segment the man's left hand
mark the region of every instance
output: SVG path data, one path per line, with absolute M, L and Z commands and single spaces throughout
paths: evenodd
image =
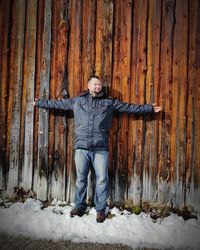
M 153 108 L 155 113 L 157 113 L 161 111 L 163 109 L 161 107 L 156 105 L 156 103 L 153 103 Z

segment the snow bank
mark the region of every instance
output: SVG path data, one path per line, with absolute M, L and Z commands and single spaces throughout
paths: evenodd
M 61 206 L 61 202 L 53 202 L 48 208 L 41 209 L 42 205 L 40 201 L 32 199 L 27 199 L 25 203 L 18 202 L 7 208 L 0 207 L 0 232 L 16 235 L 22 235 L 37 238 L 41 238 L 57 240 L 69 240 L 77 242 L 118 243 L 133 247 L 172 248 L 177 248 L 184 249 L 188 248 L 193 249 L 200 249 L 200 215 L 197 220 L 195 219 L 191 219 L 185 222 L 182 217 L 178 217 L 176 214 L 172 214 L 168 217 L 159 220 L 155 222 L 147 215 L 143 213 L 139 215 L 131 214 L 127 211 L 123 211 L 123 215 L 116 207 L 109 211 L 113 214 L 112 219 L 108 219 L 102 224 L 96 223 L 96 212 L 94 208 L 92 208 L 88 211 L 88 215 L 84 215 L 83 217 L 70 218 L 71 205 Z

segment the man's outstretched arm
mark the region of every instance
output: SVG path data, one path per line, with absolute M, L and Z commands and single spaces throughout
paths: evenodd
M 57 100 L 46 99 L 42 98 L 44 99 L 38 99 L 33 102 L 33 105 L 40 108 L 48 109 L 52 109 L 67 110 L 73 110 L 74 102 L 74 98 L 70 98 Z
M 119 101 L 118 99 L 114 99 L 113 101 L 113 105 L 114 109 L 115 110 L 119 112 L 131 113 L 138 114 L 155 113 L 157 113 L 161 111 L 161 107 L 156 105 L 156 103 L 150 104 L 144 104 L 144 105 L 128 103 Z

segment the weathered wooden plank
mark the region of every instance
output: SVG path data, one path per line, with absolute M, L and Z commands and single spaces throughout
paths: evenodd
M 162 123 L 159 124 L 159 147 L 158 176 L 158 200 L 161 202 L 167 202 L 169 199 L 169 189 L 168 182 L 170 177 L 171 169 L 171 125 L 172 93 L 172 71 L 173 48 L 172 44 L 174 33 L 174 11 L 175 5 L 174 1 L 163 1 L 162 12 L 163 13 L 162 20 L 162 28 L 163 26 L 161 37 L 162 41 L 161 46 L 161 67 L 160 90 L 161 88 L 160 95 L 161 105 L 165 113 L 165 117 L 162 117 Z
M 97 20 L 98 23 L 98 18 L 96 19 L 96 0 L 85 0 L 83 6 L 83 10 L 82 31 L 82 66 L 83 64 L 82 71 L 82 87 L 83 89 L 87 89 L 87 81 L 90 75 L 94 74 L 95 70 L 95 25 Z
M 120 8 L 121 14 L 120 12 L 121 17 L 119 16 L 121 20 L 120 26 L 118 26 L 121 37 L 121 41 L 120 44 L 121 48 L 120 59 L 120 68 L 121 73 L 120 86 L 119 90 L 121 94 L 120 98 L 122 101 L 129 102 L 130 90 L 130 72 L 131 52 L 130 54 L 131 48 L 131 17 L 132 1 L 122 1 Z M 118 141 L 118 155 L 117 168 L 119 179 L 119 183 L 118 183 L 120 191 L 116 196 L 118 200 L 127 199 L 127 180 L 128 170 L 127 165 L 128 147 L 127 149 L 128 143 L 128 114 L 120 114 L 119 118 Z
M 21 103 L 22 79 L 23 60 L 24 46 L 24 37 L 25 15 L 25 2 L 21 0 L 17 1 L 14 1 L 12 13 L 12 19 L 15 20 L 15 24 L 13 27 L 11 37 L 11 42 L 13 43 L 11 47 L 11 60 L 10 64 L 11 64 L 10 78 L 9 101 L 9 106 L 8 110 L 11 115 L 9 118 L 10 120 L 10 130 L 7 132 L 10 133 L 8 144 L 10 149 L 9 152 L 9 167 L 7 187 L 7 191 L 8 195 L 12 193 L 13 187 L 18 185 L 19 154 L 20 134 L 20 125 Z
M 13 98 L 10 97 L 13 96 L 13 84 L 8 84 L 8 106 L 7 111 L 8 109 L 7 117 L 7 121 L 6 140 L 6 159 L 7 163 L 6 176 L 7 179 L 9 169 L 10 157 L 10 146 L 11 134 L 10 132 L 12 124 L 12 112 Z M 10 47 L 9 64 L 8 83 L 12 82 L 12 76 L 14 72 L 14 59 L 15 41 L 16 27 L 16 23 L 13 23 L 12 25 L 10 39 Z M 14 1 L 11 8 L 11 18 L 13 15 L 13 9 L 17 8 L 16 7 L 16 3 Z
M 114 6 L 115 12 L 115 16 L 114 23 L 116 24 L 114 32 L 114 46 L 113 51 L 114 55 L 113 60 L 113 78 L 112 89 L 111 93 L 114 98 L 118 98 L 124 101 L 129 101 L 130 68 L 131 30 L 131 9 L 132 1 L 117 1 Z M 117 120 L 115 118 L 112 132 L 113 140 L 110 140 L 111 145 L 112 143 L 111 155 L 114 159 L 113 159 L 111 171 L 114 172 L 115 180 L 114 179 L 115 184 L 114 197 L 115 200 L 122 200 L 126 197 L 127 193 L 126 187 L 127 167 L 127 140 L 128 118 L 126 114 L 119 114 Z M 114 153 L 114 151 L 116 155 L 116 151 L 118 152 L 115 159 Z
M 121 2 L 117 1 L 119 2 L 114 2 L 114 11 L 115 13 L 113 23 L 114 21 L 114 30 L 113 45 L 114 43 L 113 52 L 113 74 L 112 79 L 113 79 L 110 93 L 113 98 L 120 98 L 119 92 L 117 90 L 119 89 L 120 83 L 120 38 L 118 26 L 120 27 L 120 18 L 119 20 L 120 12 L 120 6 Z M 113 126 L 111 132 L 111 137 L 110 141 L 111 147 L 110 155 L 111 159 L 110 163 L 111 163 L 110 173 L 113 175 L 111 175 L 110 184 L 110 189 L 111 197 L 114 201 L 115 200 L 119 199 L 118 193 L 119 195 L 119 178 L 117 170 L 116 172 L 117 158 L 117 146 L 118 140 L 117 136 L 118 130 L 118 114 L 114 117 Z M 115 196 L 117 195 L 118 197 Z
M 8 83 L 9 61 L 9 57 L 10 53 L 9 52 L 10 48 L 9 40 L 10 28 L 11 6 L 11 1 L 1 1 L 0 8 L 0 25 L 1 33 L 3 34 L 0 39 L 0 189 L 5 189 L 6 185 L 6 162 L 7 164 L 6 157 L 6 143 L 7 113 L 7 102 L 8 90 L 8 86 L 7 81 Z
M 199 52 L 200 40 L 200 34 L 199 36 L 200 28 L 200 17 L 199 19 L 200 11 L 200 6 L 199 1 L 191 1 L 189 4 L 189 46 L 190 50 L 189 59 L 189 75 L 188 77 L 189 81 L 188 96 L 189 100 L 188 107 L 188 121 L 191 125 L 191 146 L 188 144 L 191 148 L 190 159 L 189 156 L 189 148 L 187 151 L 187 159 L 190 160 L 189 170 L 187 165 L 186 174 L 186 205 L 188 206 L 190 205 L 198 211 L 200 211 L 200 201 L 199 197 L 200 189 L 199 182 L 200 184 L 200 160 L 199 156 L 200 148 L 199 144 L 200 136 L 200 121 L 199 119 L 200 115 L 200 111 L 199 104 L 200 106 L 199 90 L 200 82 L 199 84 L 200 69 L 199 71 L 200 59 Z M 188 140 L 189 142 L 190 138 L 189 136 Z M 189 117 L 191 120 L 190 122 Z
M 38 151 L 37 174 L 37 197 L 42 200 L 46 200 L 48 191 L 48 133 L 49 115 L 48 111 L 44 109 L 40 109 L 39 112 L 38 140 Z M 40 81 L 40 97 L 45 98 L 49 98 L 49 92 L 50 70 L 50 59 L 51 37 L 51 4 L 52 4 L 51 0 L 45 0 L 44 25 L 43 38 L 42 51 Z
M 180 184 L 179 188 L 177 191 L 180 196 L 180 200 L 177 198 L 178 206 L 176 206 L 181 208 L 185 206 L 185 188 L 186 154 L 186 127 L 187 103 L 188 73 L 187 75 L 188 65 L 188 1 L 183 2 L 179 0 L 176 4 L 177 15 L 180 15 L 179 19 L 180 25 L 180 41 L 181 47 L 179 44 L 180 52 L 179 50 L 180 56 L 179 55 L 180 61 L 180 78 L 179 82 L 180 86 L 179 104 L 178 123 L 178 135 L 177 133 L 178 139 L 178 153 L 177 158 L 178 176 L 177 180 Z M 179 196 L 176 197 L 179 198 Z
M 132 103 L 136 103 L 136 96 L 135 91 L 137 83 L 137 62 L 138 44 L 137 40 L 138 32 L 138 27 L 139 27 L 138 23 L 139 19 L 138 16 L 138 12 L 135 5 L 135 2 L 133 2 L 132 7 L 132 29 L 131 50 L 131 66 L 130 91 L 130 102 Z M 136 181 L 134 178 L 134 167 L 135 157 L 136 129 L 136 117 L 134 116 L 129 116 L 129 126 L 128 147 L 128 199 L 133 200 L 133 197 L 135 197 L 136 186 Z M 137 199 L 137 200 L 139 204 L 140 199 L 141 198 Z M 140 193 L 139 196 L 140 198 Z
M 55 117 L 55 138 L 54 159 L 52 172 L 51 185 L 51 193 L 52 197 L 57 197 L 58 199 L 65 200 L 65 193 L 66 189 L 65 185 L 66 175 L 66 121 L 65 117 L 61 112 L 57 112 L 58 116 Z M 58 3 L 56 2 L 58 8 L 55 13 L 57 21 L 57 26 L 55 30 L 56 34 L 57 42 L 56 50 L 57 54 L 56 63 L 56 89 L 55 87 L 56 93 L 56 98 L 65 96 L 66 92 L 65 77 L 66 73 L 67 51 L 68 42 L 67 38 L 67 34 L 69 29 L 68 24 L 68 16 L 64 14 L 68 11 L 68 7 L 66 1 L 62 0 Z
M 40 96 L 40 79 L 42 51 L 43 36 L 44 22 L 44 17 L 45 1 L 38 1 L 37 16 L 37 20 L 36 49 L 36 56 L 35 81 L 35 98 L 39 98 Z M 34 138 L 33 157 L 33 188 L 36 193 L 37 187 L 38 171 L 37 167 L 38 155 L 38 135 L 39 115 L 39 109 L 35 108 L 34 119 Z
M 134 1 L 133 12 L 133 25 L 132 48 L 132 63 L 131 68 L 132 82 L 133 86 L 131 88 L 131 102 L 143 104 L 145 100 L 144 96 L 145 92 L 146 74 L 147 63 L 146 58 L 147 20 L 147 13 L 148 1 Z M 132 118 L 129 119 L 129 134 L 130 132 L 129 141 L 129 149 L 133 159 L 132 166 L 130 172 L 130 181 L 128 194 L 130 199 L 132 199 L 134 203 L 139 204 L 141 200 L 142 190 L 142 185 L 141 178 L 143 170 L 142 171 L 143 161 L 144 132 L 144 122 L 141 116 L 135 120 Z M 136 144 L 132 147 L 130 147 L 130 142 Z
M 99 75 L 103 82 L 105 87 L 110 85 L 111 81 L 112 59 L 112 45 L 113 23 L 113 1 L 111 0 L 97 0 L 97 11 L 96 32 L 96 41 L 95 45 L 96 51 L 95 70 L 97 75 Z
M 71 87 L 69 90 L 70 97 L 77 95 L 83 90 L 81 74 L 82 74 L 82 53 L 81 49 L 82 43 L 82 10 L 83 12 L 82 6 L 82 2 L 77 0 L 71 1 L 73 0 L 71 0 L 69 6 L 70 12 L 70 40 L 69 47 L 68 68 L 69 66 L 68 73 L 68 77 L 69 85 L 71 85 Z
M 198 196 L 200 191 L 196 188 L 195 179 L 195 168 L 199 168 L 200 164 L 195 162 L 195 158 L 196 138 L 195 131 L 197 132 L 199 128 L 198 120 L 199 114 L 194 110 L 198 110 L 197 101 L 198 99 L 196 94 L 195 94 L 198 88 L 198 80 L 196 71 L 198 58 L 199 58 L 197 44 L 198 39 L 197 36 L 199 27 L 198 22 L 199 17 L 200 5 L 198 1 L 194 0 L 189 2 L 189 25 L 188 29 L 189 33 L 189 37 L 188 72 L 188 92 L 187 115 L 187 138 L 186 136 L 187 141 L 186 160 L 186 190 L 185 205 L 195 207 L 200 209 L 199 200 Z
M 162 91 L 160 87 L 160 78 L 161 76 L 160 71 L 161 63 L 162 63 L 160 59 L 161 47 L 161 36 L 162 22 L 161 24 L 162 16 L 162 1 L 158 2 L 157 0 L 156 2 L 156 13 L 158 13 L 156 20 L 155 26 L 156 32 L 156 36 L 154 41 L 155 45 L 155 52 L 154 50 L 155 55 L 154 70 L 154 79 L 153 83 L 154 88 L 153 89 L 154 95 L 153 102 L 154 102 L 158 103 L 156 104 L 162 106 L 162 102 L 160 99 L 160 92 Z M 158 114 L 160 115 L 155 115 L 153 135 L 154 140 L 155 141 L 150 143 L 155 143 L 151 146 L 152 152 L 151 150 L 152 168 L 152 175 L 155 179 L 153 180 L 156 181 L 152 190 L 155 191 L 154 187 L 159 188 L 157 187 L 158 173 L 158 161 L 159 157 L 158 153 L 159 141 L 159 128 L 162 123 L 162 113 Z M 153 201 L 155 201 L 156 197 L 156 191 L 154 194 Z M 155 4 L 155 1 L 152 2 Z
M 172 115 L 172 127 L 173 135 L 171 145 L 172 143 L 172 156 L 174 168 L 175 200 L 173 200 L 173 204 L 177 207 L 184 207 L 185 191 L 185 165 L 186 139 L 185 135 L 186 129 L 186 121 L 185 117 L 186 113 L 186 106 L 185 99 L 187 91 L 187 55 L 188 41 L 187 37 L 188 31 L 188 5 L 186 1 L 182 2 L 177 0 L 175 14 L 177 19 L 174 31 L 174 44 L 173 67 L 173 90 Z
M 146 51 L 147 43 L 146 45 L 147 27 L 147 11 L 148 5 L 147 1 L 145 1 L 141 3 L 138 2 L 139 18 L 139 23 L 138 44 L 139 42 L 137 56 L 138 54 L 137 61 L 137 71 L 136 73 L 138 78 L 136 84 L 136 97 L 137 103 L 139 103 L 143 104 L 147 101 L 145 99 L 146 77 L 147 64 L 146 57 Z M 142 181 L 141 179 L 143 170 L 144 148 L 144 138 L 145 128 L 146 124 L 141 116 L 137 121 L 136 126 L 136 153 L 135 170 L 136 168 L 135 176 L 139 175 L 140 177 L 141 182 L 137 187 L 137 188 L 140 193 L 140 200 L 142 197 Z M 138 189 L 139 185 L 141 187 Z
M 156 102 L 158 106 L 160 103 L 159 97 L 160 79 L 159 71 L 160 63 L 160 46 L 161 14 L 161 1 L 157 1 L 151 0 L 149 3 L 149 17 L 148 21 L 147 56 L 147 64 L 146 97 L 146 103 L 152 103 Z M 145 150 L 144 154 L 143 189 L 143 195 L 142 193 L 143 200 L 150 201 L 154 199 L 157 189 L 157 166 L 158 158 L 157 160 L 158 140 L 158 120 L 161 115 L 160 114 L 149 117 L 146 124 Z
M 194 87 L 194 122 L 195 120 L 194 129 L 194 136 L 195 140 L 194 147 L 194 166 L 193 170 L 194 172 L 194 196 L 193 203 L 196 210 L 200 211 L 200 198 L 199 200 L 200 194 L 200 156 L 199 158 L 200 152 L 200 79 L 200 29 L 200 4 L 198 0 L 198 4 L 197 15 L 198 16 L 197 23 L 197 28 L 196 35 L 197 33 L 196 40 L 196 57 L 195 61 L 196 77 Z
M 57 1 L 53 0 L 52 3 L 52 19 L 51 26 L 52 24 L 51 30 L 52 28 L 51 41 L 51 52 L 50 58 L 51 56 L 50 73 L 50 82 L 49 95 L 51 99 L 56 99 L 56 94 L 57 74 L 57 52 L 58 54 L 57 47 L 57 36 L 58 28 L 57 30 L 58 24 L 58 19 L 59 5 L 55 3 L 57 3 Z M 48 166 L 49 173 L 48 180 L 50 184 L 49 186 L 48 193 L 48 199 L 52 199 L 52 185 L 51 181 L 52 177 L 52 173 L 54 168 L 54 157 L 55 149 L 54 151 L 55 145 L 55 111 L 51 111 L 49 114 L 49 134 L 48 138 L 49 142 L 48 149 Z
M 147 25 L 148 25 L 147 29 L 148 33 L 147 38 L 147 65 L 146 78 L 145 95 L 145 99 L 147 103 L 148 103 L 152 102 L 153 78 L 152 70 L 154 66 L 154 56 L 153 49 L 154 43 L 152 43 L 152 38 L 154 35 L 154 25 L 155 25 L 153 17 L 154 12 L 154 5 L 152 6 L 151 7 L 152 1 L 149 1 L 148 12 L 148 21 Z M 144 201 L 148 201 L 149 195 L 152 196 L 150 193 L 151 189 L 151 167 L 150 157 L 151 159 L 150 152 L 150 135 L 151 131 L 150 131 L 152 123 L 150 123 L 150 116 L 146 116 L 148 117 L 145 117 L 145 136 L 144 153 L 143 170 L 142 187 L 143 185 L 142 192 L 142 200 Z
M 6 117 L 4 118 L 1 111 L 0 120 L 0 153 L 2 156 L 0 159 L 0 189 L 6 188 L 5 187 L 5 181 L 4 177 L 5 163 L 6 163 L 5 158 L 5 152 L 6 154 L 5 145 L 5 140 L 3 136 L 4 135 L 6 139 L 5 132 L 1 130 L 3 130 L 2 124 Z M 3 90 L 2 86 L 3 86 L 1 82 L 2 82 L 2 71 L 3 53 L 3 42 L 2 37 L 1 35 L 0 44 L 0 112 L 2 109 L 3 103 L 3 99 L 5 102 L 5 97 L 3 97 Z M 2 2 L 0 2 L 0 31 L 1 29 L 2 31 L 5 26 L 3 24 L 3 11 Z M 3 150 L 4 147 L 4 152 Z
M 26 12 L 27 10 L 26 17 L 25 44 L 24 70 L 24 77 L 23 79 L 25 87 L 26 95 L 25 123 L 24 128 L 25 126 L 24 133 L 25 131 L 24 138 L 24 150 L 22 170 L 22 180 L 21 184 L 25 190 L 32 188 L 33 166 L 33 141 L 34 109 L 33 104 L 34 98 L 35 76 L 35 63 L 36 41 L 36 32 L 37 10 L 37 1 L 36 0 L 32 1 L 27 1 Z
M 178 58 L 177 53 L 174 53 L 173 51 L 173 77 L 172 96 L 172 120 L 171 127 L 172 125 L 171 148 L 171 153 L 170 151 L 171 157 L 171 163 L 170 180 L 173 182 L 175 182 L 176 161 L 177 155 L 176 136 L 177 123 L 178 107 L 178 93 L 177 89 L 178 85 L 178 80 L 177 76 L 178 72 L 177 67 L 178 62 L 177 59 Z M 173 194 L 175 197 L 175 190 L 173 185 L 171 196 L 172 194 L 170 203 L 171 201 L 173 204 Z M 179 35 L 177 34 L 177 30 L 174 29 L 174 39 L 177 39 Z M 178 42 L 177 44 L 177 40 L 174 44 L 174 45 L 176 49 Z M 160 159 L 160 163 L 162 161 L 161 157 Z M 164 73 L 165 72 L 161 73 L 164 74 Z
M 69 41 L 68 64 L 68 88 L 69 98 L 79 94 L 83 88 L 81 75 L 82 69 L 81 45 L 81 39 L 82 15 L 82 2 L 77 0 L 71 0 L 69 4 L 69 16 L 70 28 Z M 74 134 L 74 122 L 73 118 L 69 114 L 67 121 L 68 128 L 67 143 L 67 183 L 67 192 L 66 197 L 67 201 L 71 200 L 72 201 L 74 197 L 75 189 L 75 173 L 74 158 L 73 160 L 74 154 L 73 148 Z

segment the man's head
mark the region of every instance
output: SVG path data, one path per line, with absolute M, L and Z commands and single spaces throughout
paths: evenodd
M 88 80 L 88 89 L 92 95 L 96 95 L 102 91 L 102 84 L 98 76 L 95 75 L 91 76 Z

